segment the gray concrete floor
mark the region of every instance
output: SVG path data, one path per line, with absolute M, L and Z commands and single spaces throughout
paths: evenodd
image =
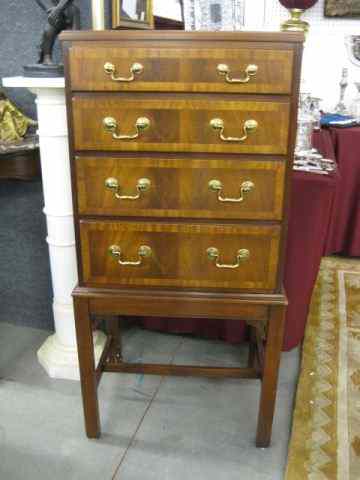
M 0 480 L 185 480 L 189 479 L 224 480 L 272 480 L 283 479 L 287 453 L 292 409 L 298 372 L 299 355 L 298 351 L 283 354 L 272 446 L 265 450 L 254 448 L 254 442 L 260 384 L 253 380 L 229 380 L 109 374 L 104 374 L 99 390 L 100 407 L 103 435 L 100 440 L 88 440 L 84 433 L 79 382 L 51 380 L 37 362 L 36 351 L 49 333 L 44 331 L 0 323 Z M 133 328 L 126 332 L 125 355 L 129 361 L 142 361 L 233 365 L 246 362 L 246 348 L 207 340 L 150 332 Z

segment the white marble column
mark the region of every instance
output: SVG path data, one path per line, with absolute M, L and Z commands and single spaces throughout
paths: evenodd
M 78 280 L 77 273 L 75 240 L 71 186 L 70 166 L 65 98 L 65 87 L 63 78 L 36 78 L 15 77 L 3 79 L 3 86 L 8 87 L 17 87 L 26 88 L 36 95 L 36 101 L 39 125 L 38 134 L 39 134 L 42 178 L 44 195 L 44 212 L 46 216 L 48 237 L 46 238 L 49 248 L 51 275 L 54 295 L 53 302 L 53 308 L 55 327 L 55 334 L 49 336 L 37 353 L 39 362 L 45 369 L 50 377 L 75 380 L 79 379 L 74 316 L 73 306 L 71 294 Z M 106 338 L 102 332 L 96 332 L 94 336 L 95 354 L 97 361 L 102 353 Z

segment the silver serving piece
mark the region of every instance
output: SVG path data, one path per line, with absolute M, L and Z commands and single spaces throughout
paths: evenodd
M 347 35 L 345 38 L 345 43 L 350 61 L 356 66 L 360 66 L 360 35 Z
M 293 169 L 296 170 L 326 175 L 336 170 L 336 165 L 334 161 L 324 158 L 317 150 L 312 147 L 312 138 L 314 130 L 319 130 L 321 126 L 321 116 L 320 105 L 321 99 L 313 96 L 309 93 L 301 92 L 299 98 L 299 109 L 297 127 L 297 134 L 295 151 Z
M 344 102 L 345 94 L 346 89 L 348 85 L 348 69 L 343 67 L 341 80 L 339 84 L 340 86 L 340 97 L 339 102 L 335 107 L 335 112 L 343 115 L 348 113 L 346 106 Z
M 337 170 L 337 166 L 334 160 L 324 158 L 316 149 L 313 149 L 301 152 L 297 152 L 294 159 L 293 168 L 295 170 L 302 171 L 324 175 L 331 174 Z

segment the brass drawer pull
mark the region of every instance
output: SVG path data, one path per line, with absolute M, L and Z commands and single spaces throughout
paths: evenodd
M 149 246 L 143 245 L 139 247 L 138 252 L 139 260 L 135 261 L 125 261 L 121 260 L 121 257 L 122 253 L 121 248 L 117 245 L 113 245 L 109 247 L 109 254 L 113 257 L 117 259 L 118 259 L 118 263 L 122 266 L 138 266 L 142 265 L 144 257 L 145 258 L 151 257 L 152 253 L 152 249 Z
M 106 74 L 110 75 L 112 80 L 116 82 L 131 82 L 135 80 L 135 75 L 138 75 L 142 73 L 144 69 L 143 65 L 139 63 L 133 63 L 130 68 L 130 73 L 131 73 L 130 77 L 117 77 L 116 74 L 116 69 L 115 65 L 110 62 L 106 62 L 104 65 L 104 70 Z
M 215 130 L 220 130 L 219 135 L 221 140 L 225 142 L 244 142 L 248 137 L 250 133 L 255 131 L 258 126 L 258 121 L 251 119 L 245 121 L 243 127 L 244 135 L 241 137 L 233 137 L 229 136 L 229 137 L 224 136 L 224 132 L 225 126 L 223 120 L 219 118 L 215 118 L 210 121 L 210 126 Z
M 251 192 L 255 188 L 255 184 L 251 181 L 244 181 L 240 186 L 240 198 L 233 198 L 223 197 L 221 193 L 223 189 L 223 185 L 222 182 L 216 179 L 212 179 L 208 184 L 210 190 L 217 192 L 217 197 L 220 202 L 224 202 L 239 203 L 243 202 L 245 198 L 244 194 Z
M 219 263 L 218 259 L 220 254 L 218 249 L 214 247 L 211 247 L 207 249 L 207 253 L 209 260 L 214 261 L 217 268 L 224 269 L 235 269 L 239 268 L 241 263 L 245 261 L 250 258 L 250 254 L 249 250 L 245 249 L 239 249 L 236 256 L 237 262 L 234 264 L 223 264 Z
M 225 64 L 218 64 L 217 66 L 217 70 L 219 74 L 225 76 L 227 82 L 230 83 L 247 83 L 252 79 L 250 78 L 256 76 L 256 75 L 258 71 L 258 66 L 253 64 L 250 64 L 246 67 L 245 72 L 245 76 L 242 78 L 231 78 L 230 75 L 230 71 L 231 71 L 229 66 Z
M 149 119 L 145 117 L 141 117 L 137 119 L 135 125 L 137 132 L 131 135 L 122 135 L 117 133 L 118 125 L 117 120 L 112 117 L 105 117 L 103 120 L 103 126 L 106 131 L 112 134 L 112 138 L 119 140 L 132 140 L 138 138 L 143 131 L 150 127 L 151 123 Z
M 136 188 L 138 192 L 136 195 L 120 195 L 121 186 L 116 178 L 110 177 L 105 180 L 105 187 L 110 190 L 114 192 L 115 197 L 120 200 L 136 200 L 140 198 L 142 193 L 148 191 L 151 186 L 151 181 L 147 178 L 140 178 L 137 183 Z

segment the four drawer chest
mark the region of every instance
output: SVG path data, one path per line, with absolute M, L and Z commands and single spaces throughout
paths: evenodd
M 73 293 L 86 432 L 91 439 L 100 435 L 97 387 L 103 372 L 140 372 L 161 375 L 203 375 L 213 377 L 253 378 L 261 380 L 261 388 L 256 445 L 264 448 L 270 444 L 287 300 L 282 285 L 283 266 L 287 224 L 289 174 L 291 170 L 295 138 L 303 35 L 290 33 L 142 31 L 105 31 L 101 32 L 64 32 L 61 36 L 64 50 L 79 282 Z M 163 316 L 169 318 L 190 318 L 244 320 L 249 324 L 250 342 L 247 368 L 233 368 L 127 363 L 121 352 L 121 330 L 118 318 L 122 316 Z M 92 333 L 97 314 L 107 318 L 108 338 L 99 364 L 95 366 Z

